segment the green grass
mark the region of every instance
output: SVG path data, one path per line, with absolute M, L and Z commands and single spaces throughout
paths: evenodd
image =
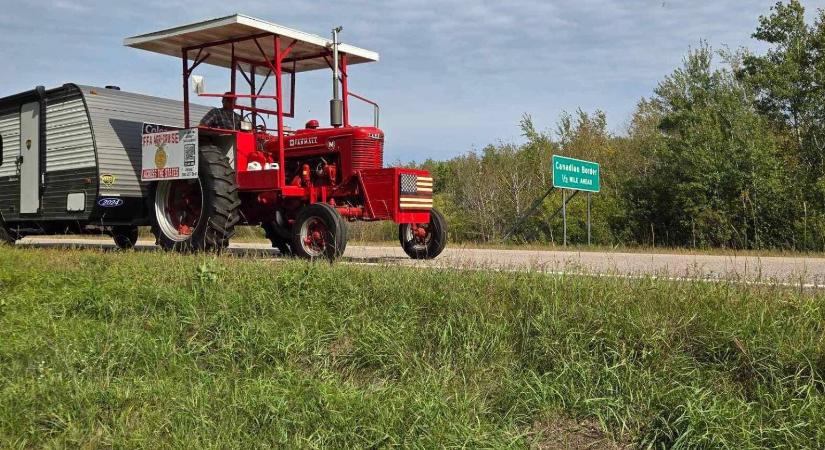
M 56 447 L 233 448 L 282 447 L 562 447 L 576 445 L 731 448 L 768 447 L 823 447 L 825 443 L 825 296 L 780 288 L 530 274 L 448 271 L 264 261 L 154 253 L 0 248 L 0 448 Z

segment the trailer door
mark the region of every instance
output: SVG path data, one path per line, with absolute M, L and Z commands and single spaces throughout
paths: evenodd
M 20 116 L 20 150 L 19 167 L 20 189 L 20 214 L 33 214 L 38 212 L 40 205 L 40 106 L 38 102 L 22 104 Z

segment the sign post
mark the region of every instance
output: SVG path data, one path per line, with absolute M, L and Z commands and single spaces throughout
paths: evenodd
M 591 194 L 589 191 L 587 194 L 587 241 L 589 247 L 591 244 Z
M 566 209 L 567 199 L 566 190 L 562 189 L 562 205 L 563 227 L 563 246 L 567 246 L 567 218 Z
M 587 192 L 587 237 L 588 245 L 591 245 L 591 194 L 600 191 L 600 165 L 594 162 L 561 156 L 553 154 L 552 158 L 553 174 L 553 187 L 562 189 L 563 240 L 563 245 L 567 246 L 567 213 L 566 209 L 567 197 L 566 190 L 581 191 Z

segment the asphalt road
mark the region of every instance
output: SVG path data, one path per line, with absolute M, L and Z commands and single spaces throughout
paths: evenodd
M 583 273 L 600 276 L 633 277 L 655 277 L 673 279 L 727 280 L 748 283 L 782 284 L 807 288 L 825 288 L 825 258 L 797 257 L 771 257 L 693 254 L 663 254 L 547 251 L 533 250 L 448 249 L 436 260 L 422 261 L 410 260 L 399 247 L 348 245 L 343 261 L 352 264 L 400 264 L 418 267 L 473 269 L 510 271 L 532 271 L 550 273 Z M 39 237 L 22 239 L 17 246 L 53 247 L 114 248 L 108 239 L 75 239 Z M 280 257 L 277 251 L 262 243 L 234 243 L 229 247 L 232 253 L 251 257 L 271 259 Z M 140 241 L 136 250 L 147 251 L 157 249 L 151 241 Z

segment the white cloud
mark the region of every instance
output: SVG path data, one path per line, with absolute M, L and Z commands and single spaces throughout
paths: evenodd
M 59 0 L 54 3 L 54 7 L 60 9 L 68 10 L 76 12 L 88 11 L 88 7 L 80 2 L 65 0 Z

